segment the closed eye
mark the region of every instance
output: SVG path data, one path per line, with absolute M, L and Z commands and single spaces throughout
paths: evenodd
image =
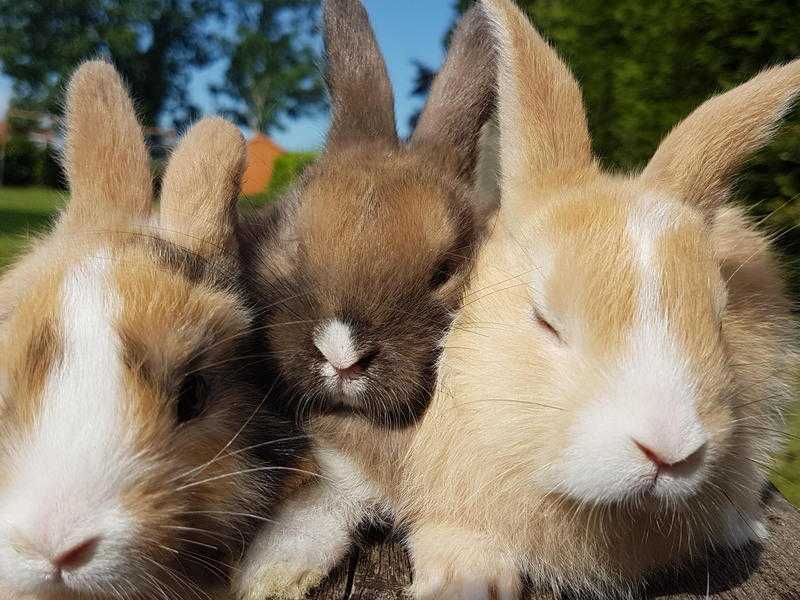
M 544 330 L 550 335 L 560 342 L 563 342 L 560 332 L 548 321 L 536 310 L 534 308 L 534 314 L 535 320 L 538 326 Z

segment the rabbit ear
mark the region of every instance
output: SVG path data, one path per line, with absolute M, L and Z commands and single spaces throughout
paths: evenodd
M 360 140 L 382 140 L 395 143 L 397 139 L 393 93 L 383 57 L 377 45 L 367 13 L 359 0 L 324 0 L 325 46 L 327 61 L 326 78 L 332 102 L 332 123 L 328 138 L 328 148 Z
M 438 155 L 455 158 L 452 165 L 457 175 L 468 180 L 473 178 L 482 127 L 490 117 L 495 105 L 496 71 L 496 55 L 487 18 L 482 7 L 476 4 L 462 19 L 452 38 L 449 52 L 445 64 L 433 83 L 430 94 L 411 140 L 413 145 L 428 145 L 442 148 Z
M 712 213 L 727 197 L 732 178 L 748 157 L 767 143 L 773 135 L 781 118 L 785 115 L 800 91 L 800 59 L 786 65 L 769 69 L 730 91 L 707 101 L 673 129 L 659 147 L 641 177 L 647 185 L 666 188 L 688 202 L 698 206 L 706 213 Z
M 501 184 L 504 210 L 515 196 L 528 197 L 531 189 L 570 183 L 578 179 L 593 166 L 590 138 L 579 85 L 567 67 L 533 27 L 523 13 L 509 0 L 482 0 L 493 29 L 498 46 L 498 114 L 500 133 Z
M 94 224 L 149 215 L 152 196 L 152 183 L 148 155 L 140 125 L 137 121 L 131 99 L 119 75 L 112 65 L 102 61 L 91 61 L 83 64 L 73 75 L 68 86 L 66 98 L 66 121 L 67 125 L 64 164 L 72 197 L 66 213 L 68 222 L 80 225 Z
M 222 118 L 204 118 L 192 127 L 185 135 L 170 159 L 162 185 L 160 222 L 165 238 L 206 258 L 227 255 L 235 251 L 237 219 L 236 206 L 246 153 L 244 140 L 238 128 Z

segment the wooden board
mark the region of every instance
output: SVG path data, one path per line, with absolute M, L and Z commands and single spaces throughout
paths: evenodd
M 684 572 L 679 576 L 665 577 L 661 584 L 654 584 L 646 596 L 647 600 L 696 600 L 708 598 L 719 600 L 800 600 L 800 512 L 776 493 L 771 492 L 766 500 L 770 529 L 770 540 L 763 548 L 753 547 L 747 550 L 717 557 L 693 570 Z M 398 600 L 404 597 L 402 591 L 411 581 L 410 563 L 402 547 L 389 533 L 367 535 L 360 545 L 311 598 L 315 600 Z M 551 594 L 528 592 L 526 600 L 554 600 Z

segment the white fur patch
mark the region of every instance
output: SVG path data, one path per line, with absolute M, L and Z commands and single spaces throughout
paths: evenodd
M 337 318 L 324 325 L 314 338 L 315 345 L 328 361 L 333 368 L 342 370 L 350 367 L 356 363 L 360 357 L 355 347 L 350 326 Z
M 347 457 L 334 450 L 318 449 L 316 455 L 322 478 L 286 502 L 272 525 L 265 527 L 250 548 L 234 585 L 239 596 L 247 600 L 259 600 L 266 597 L 303 599 L 309 590 L 321 581 L 344 556 L 351 544 L 351 533 L 367 515 L 378 494 L 359 468 Z
M 642 283 L 633 328 L 629 336 L 628 346 L 614 374 L 610 374 L 608 386 L 578 419 L 572 432 L 572 443 L 565 456 L 565 491 L 584 499 L 598 501 L 620 501 L 651 487 L 658 469 L 637 447 L 636 442 L 647 447 L 669 464 L 679 463 L 693 454 L 705 444 L 708 438 L 696 411 L 696 387 L 682 351 L 669 328 L 660 300 L 661 272 L 654 253 L 658 238 L 675 225 L 675 214 L 668 200 L 644 197 L 632 212 L 628 224 L 628 234 L 634 245 Z M 696 490 L 703 478 L 703 468 L 676 476 L 668 470 L 660 474 L 652 493 L 661 496 L 688 496 Z
M 118 549 L 124 546 L 131 534 L 129 518 L 120 513 L 118 491 L 132 468 L 129 429 L 124 420 L 120 343 L 114 327 L 115 314 L 119 307 L 108 274 L 108 256 L 96 256 L 66 274 L 62 288 L 60 323 L 62 327 L 64 358 L 50 373 L 44 388 L 40 414 L 30 435 L 19 443 L 10 463 L 11 482 L 0 494 L 0 577 L 9 580 L 23 590 L 45 584 L 55 575 L 49 560 L 92 538 L 101 537 L 94 559 L 87 566 L 63 575 L 64 584 L 77 589 L 117 570 Z
M 327 387 L 332 391 L 340 391 L 350 397 L 356 396 L 366 391 L 367 385 L 361 378 L 349 379 L 341 378 L 337 370 L 345 370 L 354 365 L 360 360 L 361 356 L 354 344 L 351 327 L 337 318 L 328 322 L 320 328 L 314 337 L 314 342 L 317 348 L 328 361 L 319 365 L 319 372 L 325 379 Z

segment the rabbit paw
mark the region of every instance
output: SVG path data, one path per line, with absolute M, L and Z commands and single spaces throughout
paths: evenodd
M 233 583 L 240 600 L 264 600 L 271 598 L 282 600 L 298 600 L 303 598 L 313 589 L 318 586 L 346 552 L 350 541 L 348 531 L 344 524 L 335 522 L 335 515 L 320 513 L 315 520 L 303 518 L 302 530 L 295 527 L 279 527 L 277 531 L 269 527 L 256 541 L 248 552 Z
M 270 564 L 264 563 L 252 569 L 243 570 L 240 574 L 241 581 L 237 582 L 238 596 L 239 600 L 301 600 L 307 596 L 310 591 L 319 586 L 327 574 L 326 570 L 313 565 L 300 565 L 296 563 L 283 562 Z M 241 584 L 246 581 L 246 585 Z
M 414 579 L 406 594 L 415 600 L 516 600 L 520 597 L 521 579 L 515 563 L 508 555 L 484 540 L 480 536 L 455 529 L 438 527 L 420 530 L 408 539 L 414 570 Z
M 367 516 L 364 506 L 369 488 L 342 457 L 320 452 L 318 458 L 327 479 L 310 485 L 289 498 L 270 524 L 259 533 L 247 553 L 234 580 L 234 588 L 240 600 L 264 600 L 271 598 L 282 600 L 295 600 L 303 598 L 325 578 L 346 555 L 351 543 L 350 531 Z

